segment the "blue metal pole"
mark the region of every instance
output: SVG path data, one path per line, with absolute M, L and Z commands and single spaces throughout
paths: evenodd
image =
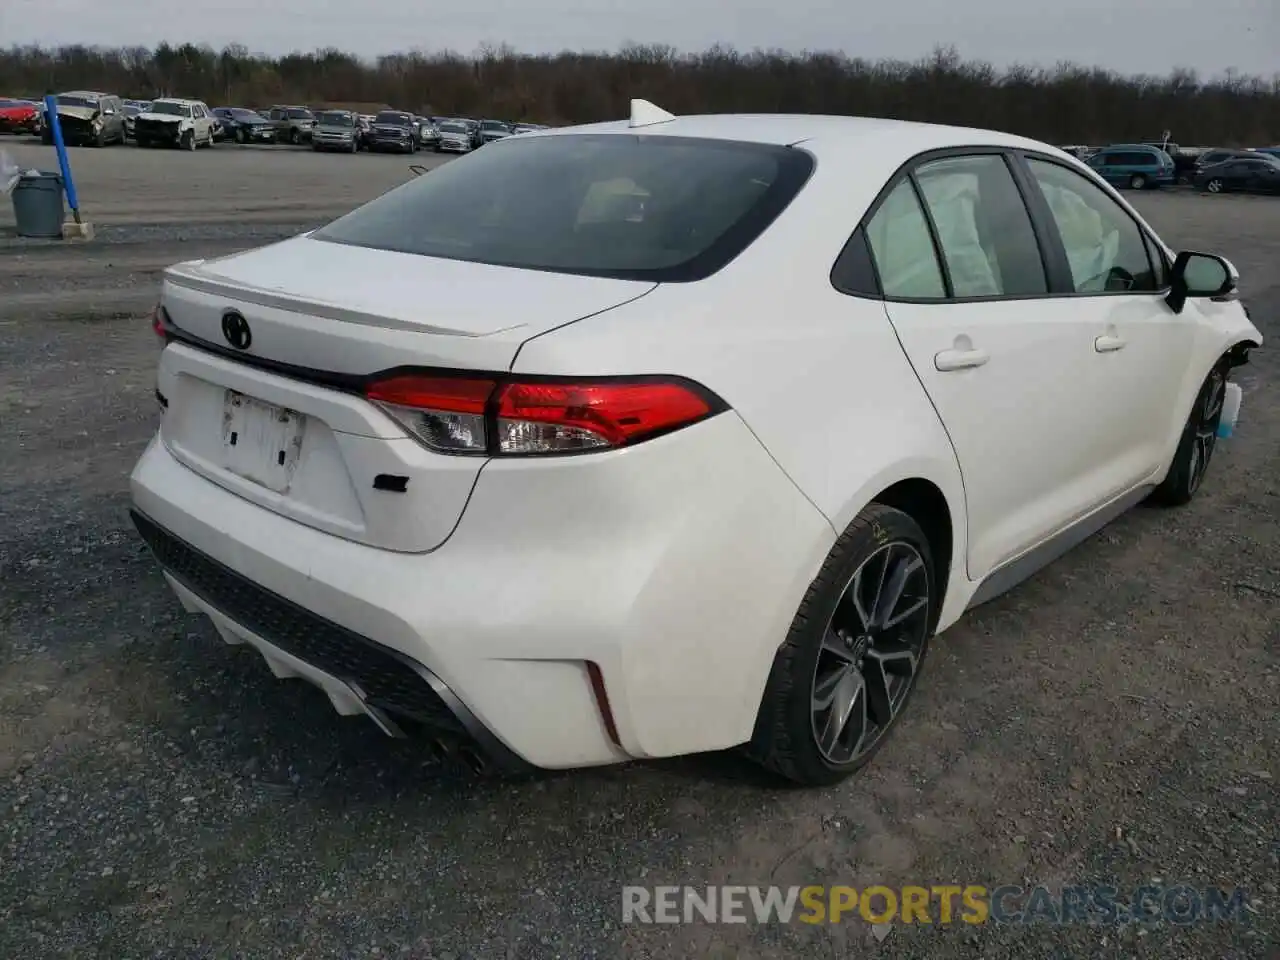
M 68 203 L 72 210 L 76 224 L 81 222 L 77 195 L 74 185 L 57 109 L 56 97 L 51 94 L 45 97 L 46 111 Z

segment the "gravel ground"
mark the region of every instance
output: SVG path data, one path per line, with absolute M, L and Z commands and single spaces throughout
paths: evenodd
M 334 957 L 489 958 L 878 956 L 892 958 L 1277 957 L 1280 865 L 1280 389 L 1273 351 L 1261 350 L 1238 375 L 1246 393 L 1243 419 L 1193 506 L 1179 511 L 1135 510 L 1015 591 L 971 614 L 936 642 L 931 669 L 891 747 L 858 779 L 827 791 L 782 790 L 728 755 L 506 782 L 478 781 L 434 765 L 416 743 L 385 740 L 364 720 L 338 718 L 317 690 L 274 680 L 253 653 L 222 645 L 204 620 L 184 614 L 126 521 L 127 474 L 156 425 L 152 375 L 158 349 L 144 319 L 163 265 L 292 235 L 408 178 L 407 159 L 228 147 L 192 155 L 120 148 L 72 153 L 84 205 L 102 239 L 80 247 L 17 241 L 0 218 L 0 673 L 0 957 Z M 1247 888 L 1249 922 L 1184 926 L 899 926 L 878 933 L 860 919 L 836 925 L 621 925 L 622 884 L 1112 884 L 1127 890 L 1148 882 Z M 1136 200 L 1175 245 L 1222 251 L 1238 264 L 1255 318 L 1267 337 L 1280 336 L 1280 201 L 1165 193 Z M 48 166 L 48 150 L 4 142 L 25 165 Z

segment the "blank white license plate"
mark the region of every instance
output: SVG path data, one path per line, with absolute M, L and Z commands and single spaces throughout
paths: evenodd
M 298 464 L 306 418 L 297 412 L 265 403 L 233 390 L 225 392 L 223 423 L 223 466 L 230 471 L 276 492 L 283 493 L 289 488 Z

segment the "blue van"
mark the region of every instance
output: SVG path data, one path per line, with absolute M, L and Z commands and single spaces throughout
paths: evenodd
M 1087 164 L 1112 185 L 1133 189 L 1152 189 L 1165 185 L 1171 185 L 1176 182 L 1174 161 L 1164 150 L 1144 144 L 1114 144 L 1101 149 L 1087 160 Z

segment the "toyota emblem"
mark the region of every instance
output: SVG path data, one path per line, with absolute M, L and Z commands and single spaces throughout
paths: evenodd
M 252 343 L 252 334 L 249 326 L 243 315 L 236 311 L 230 310 L 223 314 L 221 325 L 224 337 L 231 346 L 239 350 L 247 350 Z

